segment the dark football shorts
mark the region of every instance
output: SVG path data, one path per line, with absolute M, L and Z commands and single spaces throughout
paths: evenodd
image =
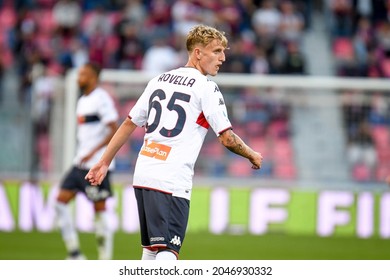
M 190 201 L 184 198 L 175 197 L 170 194 L 148 189 L 134 187 L 137 201 L 140 222 L 141 242 L 143 247 L 154 249 L 166 249 L 175 251 L 178 254 L 183 243 L 187 226 L 189 214 L 189 209 Z
M 109 176 L 111 175 L 109 171 L 100 186 L 91 186 L 87 180 L 84 179 L 87 174 L 88 170 L 77 168 L 79 167 L 73 167 L 67 174 L 64 179 L 60 188 L 76 192 L 81 192 L 85 194 L 89 200 L 95 202 L 107 199 L 108 197 L 112 196 L 112 191 L 111 189 Z

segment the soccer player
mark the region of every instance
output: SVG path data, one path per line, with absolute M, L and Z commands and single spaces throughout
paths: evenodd
M 186 42 L 189 58 L 185 66 L 159 75 L 151 80 L 123 123 L 113 137 L 99 162 L 91 169 L 85 178 L 93 185 L 99 185 L 105 177 L 109 166 L 116 153 L 137 127 L 145 127 L 144 143 L 139 153 L 133 177 L 133 184 L 137 201 L 140 222 L 141 242 L 143 247 L 142 260 L 177 260 L 182 246 L 188 221 L 194 165 L 209 127 L 213 130 L 222 144 L 231 151 L 248 159 L 251 167 L 258 170 L 261 166 L 262 156 L 245 144 L 241 138 L 234 133 L 228 117 L 224 99 L 216 83 L 208 79 L 207 75 L 215 76 L 225 59 L 225 51 L 228 41 L 223 33 L 209 26 L 197 25 L 189 32 Z
M 78 124 L 77 127 L 77 139 L 78 143 L 77 152 L 73 162 L 73 166 L 65 176 L 61 184 L 59 193 L 57 197 L 56 211 L 60 226 L 63 240 L 68 253 L 68 259 L 85 259 L 85 257 L 80 251 L 78 236 L 71 217 L 71 213 L 68 204 L 75 197 L 78 192 L 84 193 L 93 204 L 95 213 L 95 229 L 98 247 L 98 255 L 99 259 L 111 259 L 113 247 L 113 234 L 109 229 L 106 210 L 106 199 L 112 195 L 110 183 L 109 175 L 96 186 L 90 186 L 88 182 L 84 179 L 89 169 L 99 161 L 107 145 L 117 129 L 118 113 L 111 97 L 103 88 L 99 87 L 99 75 L 101 70 L 98 65 L 91 63 L 87 63 L 79 69 L 78 76 L 78 84 L 82 94 L 78 100 L 76 112 Z M 106 167 L 111 171 L 114 163 Z

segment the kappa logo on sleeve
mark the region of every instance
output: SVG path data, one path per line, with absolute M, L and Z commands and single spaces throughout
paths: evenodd
M 153 142 L 148 143 L 146 139 L 145 142 L 143 146 L 142 147 L 140 154 L 149 157 L 165 161 L 170 153 L 171 147 L 161 144 Z

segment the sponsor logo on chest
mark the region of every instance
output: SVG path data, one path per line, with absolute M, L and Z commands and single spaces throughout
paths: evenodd
M 167 158 L 171 150 L 171 147 L 161 144 L 153 142 L 148 143 L 147 139 L 145 142 L 141 149 L 141 150 L 140 154 L 149 157 L 165 161 Z

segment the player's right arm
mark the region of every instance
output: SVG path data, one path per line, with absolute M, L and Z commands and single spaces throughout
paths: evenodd
M 123 122 L 119 128 L 111 139 L 103 155 L 97 164 L 94 165 L 89 171 L 85 178 L 92 185 L 100 185 L 107 173 L 109 166 L 116 154 L 128 139 L 129 137 L 137 127 L 128 116 Z

